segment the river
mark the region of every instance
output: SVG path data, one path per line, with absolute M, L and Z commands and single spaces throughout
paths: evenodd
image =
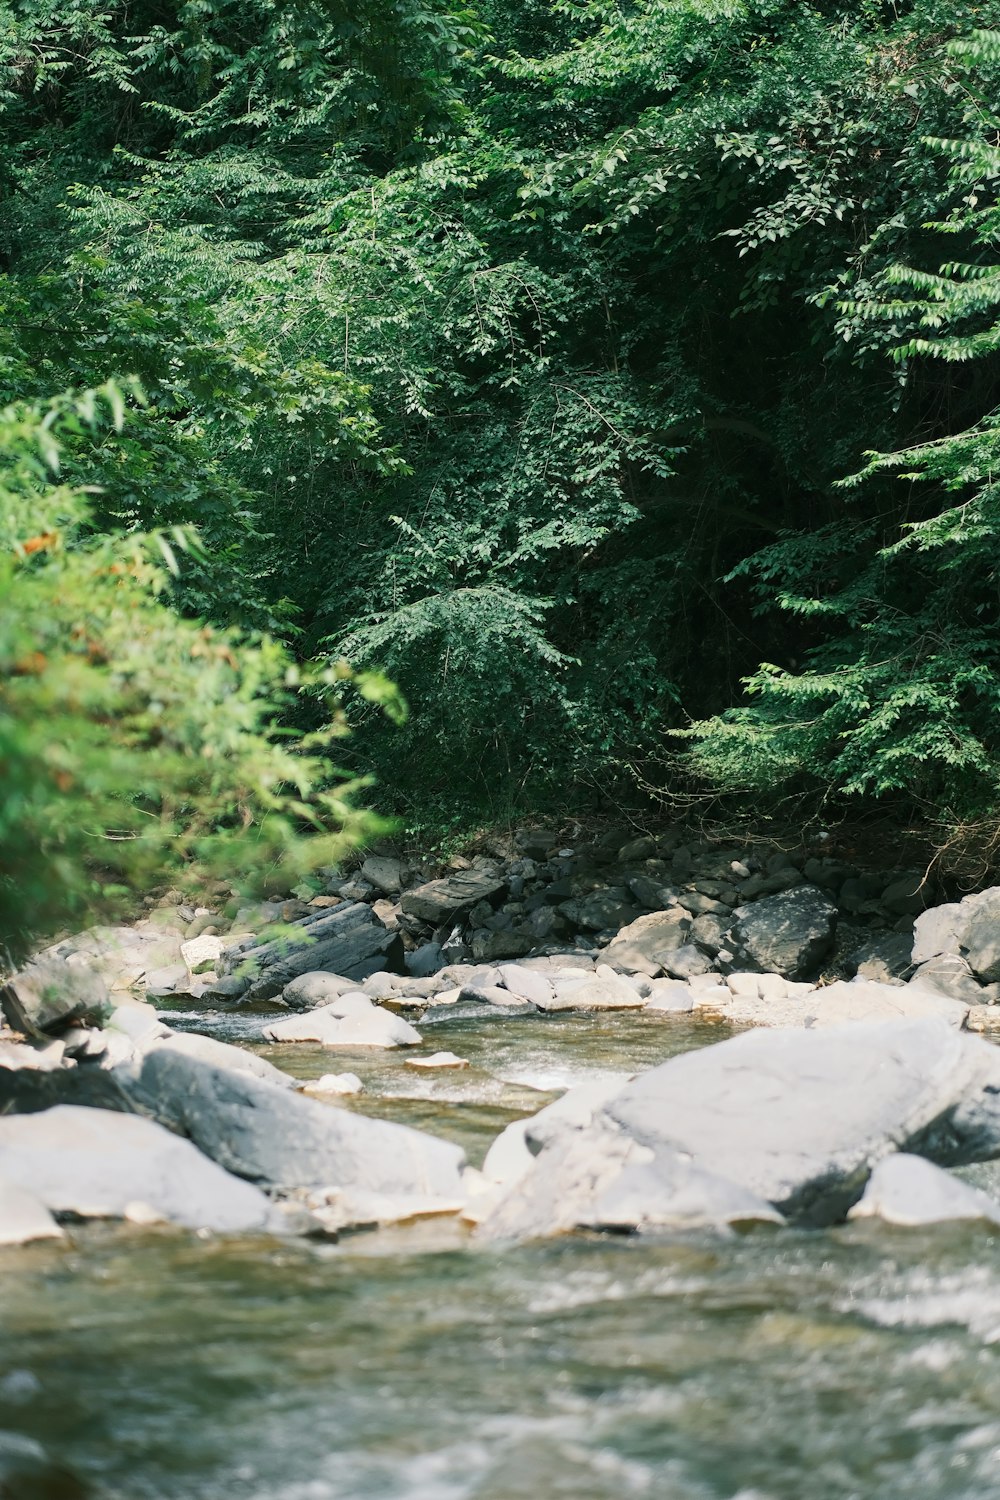
M 579 1237 L 522 1248 L 480 1247 L 450 1220 L 320 1242 L 200 1238 L 173 1229 L 74 1226 L 70 1245 L 3 1250 L 0 1262 L 0 1426 L 36 1438 L 87 1481 L 98 1500 L 737 1500 L 982 1500 L 1000 1493 L 1000 1260 L 996 1236 L 977 1225 L 902 1232 L 869 1221 L 825 1232 L 762 1229 L 744 1236 L 688 1235 L 657 1239 Z M 250 1044 L 300 1077 L 349 1068 L 365 1079 L 366 1093 L 348 1105 L 459 1139 L 475 1162 L 507 1121 L 534 1111 L 571 1083 L 609 1071 L 630 1071 L 720 1036 L 720 1030 L 679 1018 L 623 1014 L 444 1024 L 426 1032 L 427 1051 L 446 1047 L 471 1060 L 463 1072 L 427 1074 L 406 1067 L 404 1052 L 335 1054 L 311 1047 L 264 1047 L 256 1041 L 262 1019 L 183 1012 L 168 1021 Z

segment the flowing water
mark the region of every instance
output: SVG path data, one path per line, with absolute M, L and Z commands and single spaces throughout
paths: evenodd
M 432 1220 L 419 1226 L 322 1242 L 202 1238 L 172 1230 L 90 1226 L 74 1231 L 71 1245 L 0 1251 L 0 1427 L 39 1439 L 105 1500 L 722 1500 L 977 1500 L 1000 1495 L 1000 1243 L 982 1227 L 899 1232 L 870 1222 L 827 1232 L 761 1230 L 746 1236 L 691 1235 L 654 1240 L 586 1237 L 515 1249 L 478 1246 L 452 1224 Z M 459 1139 L 475 1161 L 507 1120 L 532 1112 L 570 1083 L 605 1072 L 628 1072 L 721 1035 L 682 1019 L 623 1015 L 444 1025 L 427 1031 L 426 1051 L 448 1048 L 471 1060 L 462 1073 L 419 1074 L 400 1054 L 337 1054 L 307 1047 L 258 1048 L 300 1077 L 352 1069 L 367 1083 L 355 1106 Z M 176 1023 L 255 1044 L 261 1019 L 188 1014 Z

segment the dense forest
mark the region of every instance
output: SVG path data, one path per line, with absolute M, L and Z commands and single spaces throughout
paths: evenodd
M 379 827 L 364 802 L 427 836 L 524 811 L 675 791 L 880 807 L 990 845 L 1000 787 L 999 479 L 1000 0 L 822 0 L 359 0 L 17 0 L 0 16 L 0 879 L 5 943 L 91 894 L 187 865 L 304 871 Z

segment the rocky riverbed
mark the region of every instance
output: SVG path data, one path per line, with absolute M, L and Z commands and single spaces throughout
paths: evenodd
M 288 1267 L 296 1300 L 317 1286 L 329 1338 L 342 1339 L 333 1313 L 346 1277 L 395 1299 L 420 1284 L 429 1309 L 440 1305 L 435 1276 L 455 1283 L 463 1317 L 484 1336 L 515 1346 L 521 1389 L 463 1351 L 465 1394 L 509 1404 L 508 1423 L 470 1435 L 464 1479 L 454 1437 L 428 1408 L 424 1442 L 405 1421 L 404 1452 L 374 1461 L 361 1427 L 316 1454 L 312 1435 L 293 1456 L 274 1432 L 287 1472 L 273 1475 L 263 1439 L 252 1441 L 246 1489 L 225 1451 L 180 1480 L 151 1455 L 140 1480 L 76 1435 L 55 1449 L 110 1495 L 397 1496 L 507 1495 L 496 1461 L 507 1429 L 553 1494 L 661 1493 L 666 1483 L 680 1496 L 790 1495 L 795 1462 L 774 1461 L 763 1489 L 753 1489 L 754 1462 L 710 1462 L 708 1438 L 666 1439 L 637 1454 L 620 1410 L 598 1442 L 607 1398 L 590 1329 L 557 1335 L 561 1373 L 588 1368 L 603 1394 L 575 1397 L 582 1421 L 540 1426 L 536 1446 L 522 1392 L 535 1389 L 520 1307 L 535 1295 L 575 1326 L 576 1292 L 594 1267 L 593 1322 L 603 1328 L 616 1300 L 628 1307 L 608 1360 L 619 1386 L 630 1340 L 650 1352 L 639 1384 L 658 1411 L 676 1385 L 678 1420 L 692 1420 L 678 1383 L 659 1368 L 673 1335 L 643 1327 L 643 1289 L 655 1309 L 659 1270 L 692 1257 L 695 1290 L 667 1298 L 695 1327 L 722 1286 L 772 1286 L 767 1304 L 782 1325 L 772 1267 L 796 1265 L 818 1302 L 796 1311 L 820 1390 L 835 1336 L 808 1331 L 830 1322 L 829 1256 L 844 1273 L 843 1306 L 860 1296 L 842 1247 L 862 1249 L 872 1277 L 862 1300 L 878 1304 L 903 1235 L 971 1271 L 1000 1223 L 995 1160 L 1000 1154 L 1000 1051 L 987 1041 L 995 996 L 994 891 L 935 906 L 905 871 L 849 910 L 854 874 L 784 861 L 773 871 L 751 852 L 673 844 L 674 854 L 648 840 L 585 859 L 566 844 L 542 852 L 536 829 L 506 861 L 483 854 L 453 870 L 415 870 L 389 853 L 263 910 L 187 909 L 171 892 L 132 928 L 98 929 L 57 944 L 7 986 L 0 1049 L 0 1240 L 12 1287 L 55 1287 L 64 1304 L 83 1309 L 100 1266 L 121 1283 L 129 1317 L 148 1317 L 149 1268 L 183 1264 L 199 1287 L 221 1273 L 253 1286 L 268 1265 Z M 47 1297 L 27 1289 L 0 1378 L 25 1397 L 0 1467 L 0 1493 L 36 1493 L 46 1456 L 24 1449 L 61 1378 L 37 1372 Z M 246 1333 L 253 1388 L 272 1414 L 301 1383 L 295 1367 L 269 1372 L 252 1315 Z M 811 1494 L 852 1495 L 852 1467 L 822 1463 Z M 368 1324 L 381 1373 L 392 1383 L 393 1318 Z M 526 952 L 511 952 L 534 913 L 566 922 Z M 948 1469 L 920 1443 L 927 1497 L 967 1493 L 943 1487 Z M 956 1283 L 929 1269 L 929 1303 L 950 1319 Z M 293 1337 L 278 1288 L 250 1302 Z M 481 1304 L 519 1276 L 514 1309 L 493 1305 L 487 1335 Z M 427 1386 L 453 1401 L 452 1371 L 430 1367 Z M 969 1315 L 959 1358 L 992 1334 Z M 866 1311 L 844 1342 L 879 1344 Z M 145 1368 L 170 1423 L 181 1408 Z M 378 1403 L 361 1369 L 358 1400 Z M 314 1421 L 328 1395 L 305 1399 Z M 803 1441 L 817 1462 L 817 1433 Z

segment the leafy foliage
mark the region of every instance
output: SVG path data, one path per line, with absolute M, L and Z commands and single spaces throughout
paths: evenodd
M 892 452 L 870 453 L 865 468 L 844 483 L 850 495 L 906 495 L 908 503 L 877 524 L 843 521 L 824 534 L 784 541 L 747 560 L 736 571 L 751 578 L 762 603 L 774 598 L 789 613 L 823 623 L 823 638 L 810 649 L 805 671 L 764 666 L 746 682 L 756 705 L 698 727 L 701 764 L 728 779 L 742 754 L 744 781 L 772 783 L 776 775 L 810 778 L 826 788 L 852 794 L 908 793 L 957 819 L 991 814 L 1000 792 L 1000 717 L 996 545 L 1000 516 L 996 468 L 1000 420 L 990 383 L 972 382 L 972 391 L 991 405 L 972 425 Z M 931 227 L 959 238 L 970 258 L 946 263 L 934 272 L 894 263 L 861 296 L 841 301 L 842 332 L 867 323 L 910 332 L 892 351 L 896 362 L 908 370 L 914 361 L 983 362 L 987 370 L 1000 344 L 1000 269 L 995 258 L 1000 232 L 998 121 L 986 111 L 973 81 L 967 123 L 977 136 L 928 142 L 950 162 L 949 213 Z M 947 50 L 965 68 L 1000 64 L 1000 34 L 982 33 Z
M 148 398 L 116 438 L 63 433 L 66 481 L 96 488 L 80 536 L 127 538 L 195 525 L 204 543 L 159 595 L 181 616 L 275 634 L 310 676 L 341 660 L 396 677 L 413 710 L 402 728 L 356 697 L 346 763 L 379 779 L 381 801 L 421 823 L 615 791 L 633 773 L 648 781 L 670 732 L 695 724 L 687 766 L 725 787 L 907 797 L 958 815 L 994 797 L 994 453 L 997 355 L 996 180 L 999 0 L 816 0 L 481 0 L 323 0 L 173 0 L 102 7 L 24 0 L 0 22 L 0 122 L 6 145 L 0 201 L 0 387 L 5 401 L 32 402 L 134 373 Z M 322 722 L 324 687 L 280 703 L 284 727 L 305 734 Z
M 185 882 L 210 875 L 283 882 L 339 856 L 377 823 L 351 804 L 356 787 L 334 768 L 328 753 L 342 722 L 295 745 L 285 745 L 276 716 L 301 685 L 302 675 L 279 645 L 266 637 L 250 639 L 180 619 L 163 599 L 166 579 L 197 540 L 180 528 L 143 533 L 93 532 L 88 494 L 59 480 L 61 449 L 66 441 L 107 443 L 106 427 L 120 428 L 126 412 L 121 392 L 111 383 L 99 391 L 38 406 L 20 404 L 0 412 L 0 755 L 3 777 L 0 825 L 0 953 L 17 958 L 34 934 L 61 922 L 84 902 L 112 907 L 131 885 L 165 877 Z M 379 684 L 362 682 L 362 690 L 375 695 Z

